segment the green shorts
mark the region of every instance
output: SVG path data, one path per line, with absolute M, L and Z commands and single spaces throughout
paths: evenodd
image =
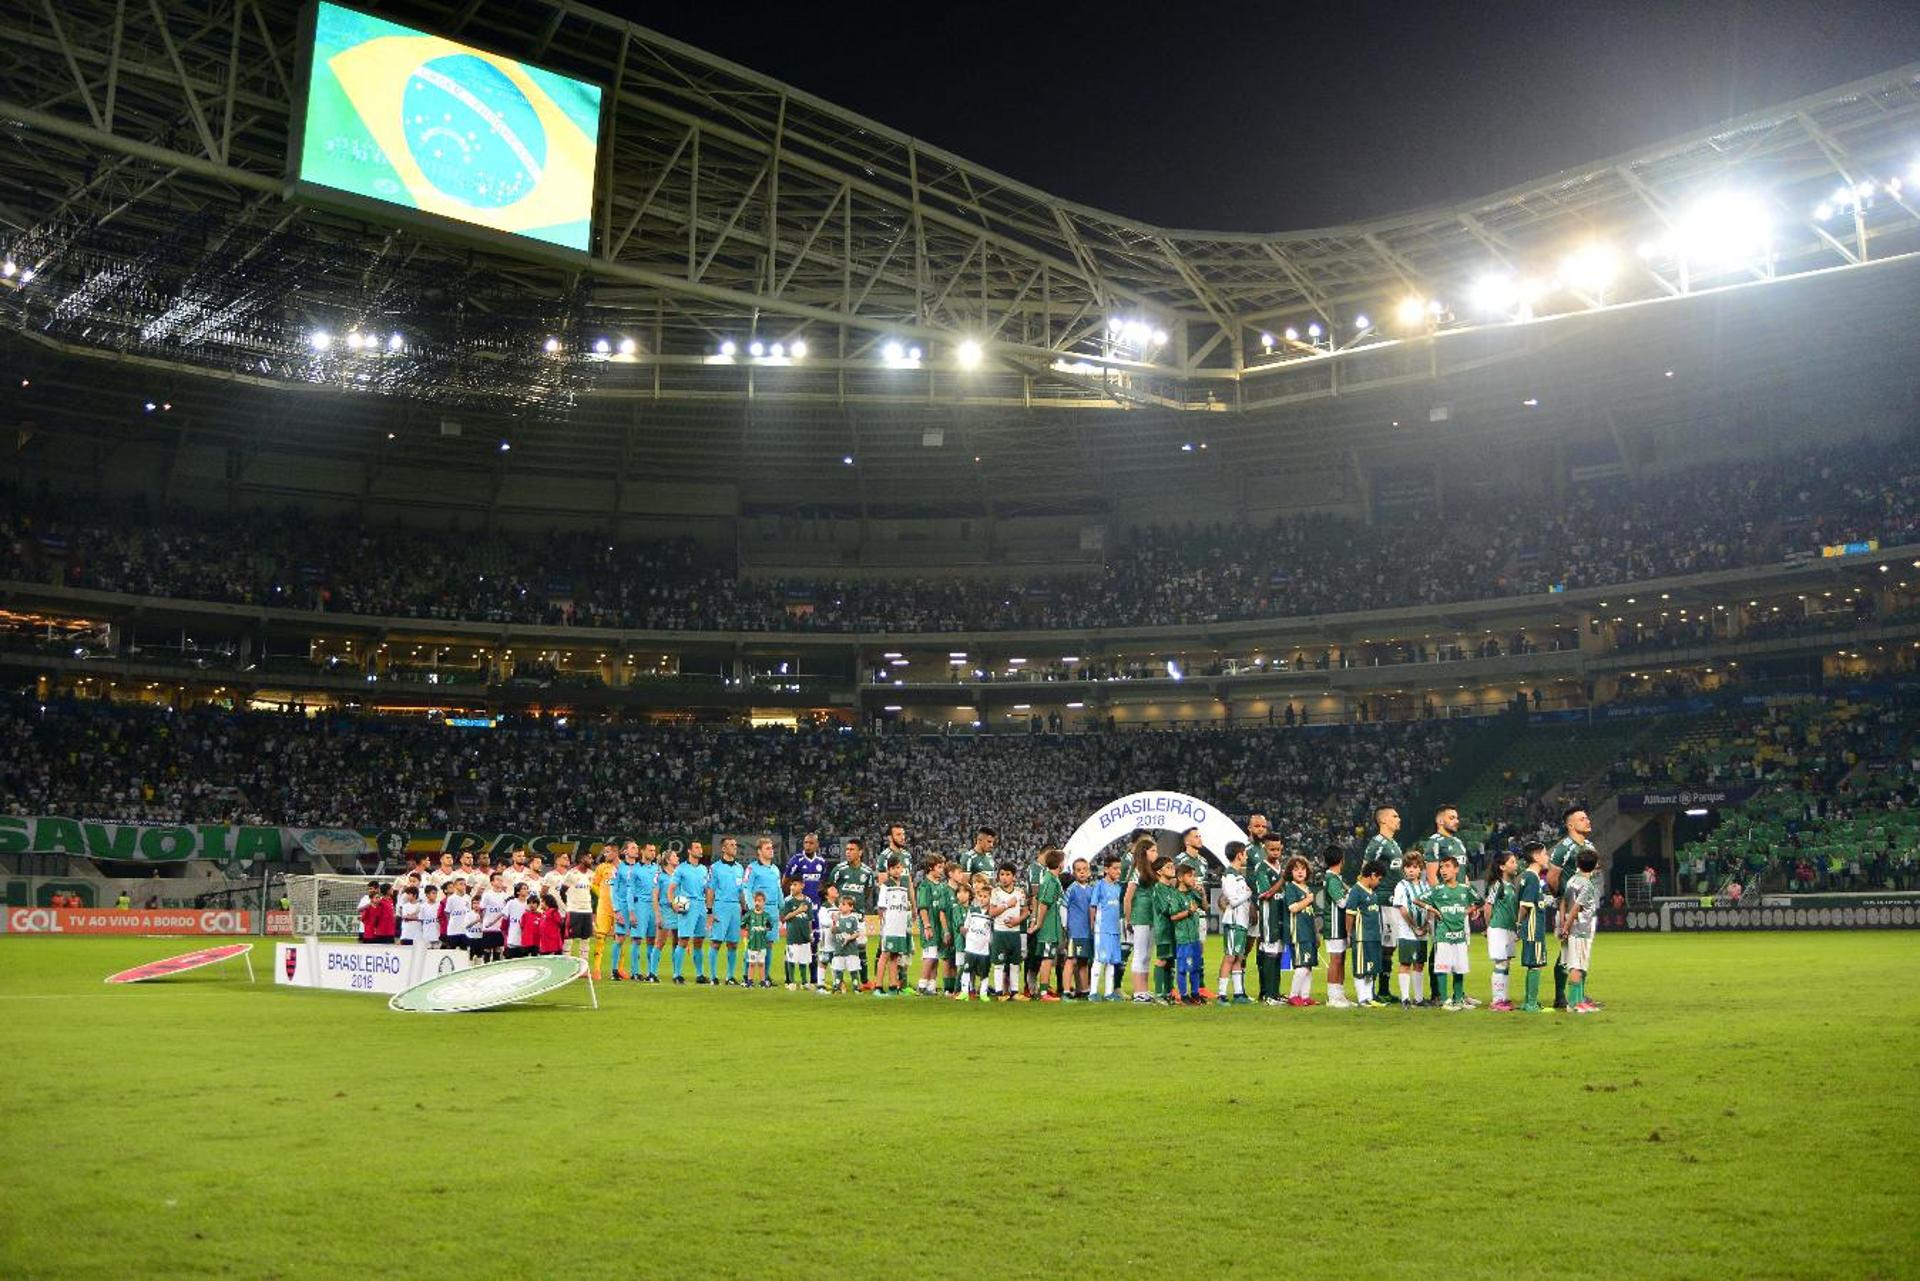
M 1382 951 L 1379 943 L 1375 941 L 1356 945 L 1350 948 L 1348 955 L 1352 958 L 1353 972 L 1356 978 L 1368 979 L 1378 976 L 1382 967 Z
M 991 935 L 989 962 L 994 965 L 1021 963 L 1023 935 L 1017 932 L 994 930 Z
M 882 936 L 880 948 L 883 953 L 890 953 L 904 956 L 909 953 L 910 941 L 907 936 Z
M 938 949 L 938 959 L 944 963 L 951 964 L 956 961 L 957 951 L 950 941 L 940 945 Z
M 985 979 L 988 975 L 990 968 L 990 956 L 973 953 L 964 953 L 964 971 L 977 979 Z
M 1079 961 L 1089 961 L 1093 959 L 1094 953 L 1094 947 L 1092 937 L 1069 939 L 1066 952 L 1066 957 Z
M 1247 955 L 1250 945 L 1250 935 L 1247 927 L 1234 925 L 1221 926 L 1222 944 L 1226 957 L 1241 958 Z
M 1054 959 L 1062 955 L 1062 943 L 1058 937 L 1049 937 L 1037 934 L 1031 935 L 1031 946 L 1027 955 L 1032 959 Z
M 1520 945 L 1520 963 L 1524 968 L 1533 969 L 1544 968 L 1548 963 L 1546 943 L 1544 938 L 1522 938 Z
M 1403 966 L 1424 966 L 1427 959 L 1428 948 L 1426 939 L 1403 939 L 1397 941 L 1396 950 L 1399 964 Z
M 1173 939 L 1169 938 L 1164 940 L 1156 940 L 1154 946 L 1154 954 L 1157 961 L 1172 963 L 1176 959 L 1178 944 Z

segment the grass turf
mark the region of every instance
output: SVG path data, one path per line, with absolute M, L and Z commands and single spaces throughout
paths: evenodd
M 996 1006 L 698 988 L 603 986 L 599 1013 L 560 1003 L 587 996 L 579 985 L 544 1004 L 452 1018 L 395 1015 L 379 997 L 275 989 L 263 946 L 254 987 L 232 963 L 144 986 L 103 988 L 106 973 L 204 944 L 193 940 L 0 938 L 0 1046 L 12 1083 L 0 1128 L 0 1277 L 346 1277 L 394 1271 L 475 1278 L 575 1275 L 980 1277 L 984 1275 L 1385 1274 L 1886 1277 L 1913 1274 L 1919 1238 L 1911 1161 L 1920 1109 L 1920 933 L 1603 936 L 1593 989 L 1610 1007 L 1600 1016 L 1272 1009 Z M 1486 999 L 1486 957 L 1476 942 L 1471 992 Z

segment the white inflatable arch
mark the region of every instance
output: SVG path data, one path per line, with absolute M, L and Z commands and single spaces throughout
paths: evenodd
M 1112 843 L 1121 840 L 1137 829 L 1153 831 L 1181 831 L 1198 827 L 1204 845 L 1217 861 L 1223 862 L 1227 843 L 1233 841 L 1248 842 L 1248 835 L 1219 808 L 1192 796 L 1169 791 L 1141 791 L 1117 799 L 1087 818 L 1076 830 L 1064 847 L 1064 867 L 1070 868 L 1075 858 L 1092 858 Z

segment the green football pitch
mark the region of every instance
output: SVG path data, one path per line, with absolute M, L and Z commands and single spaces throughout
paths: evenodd
M 106 973 L 202 945 L 193 940 L 0 938 L 0 1049 L 10 1082 L 0 1123 L 0 1277 L 622 1277 L 1367 1276 L 1407 1272 L 1437 1276 L 1889 1277 L 1915 1274 L 1920 1217 L 1913 1165 L 1920 1130 L 1920 933 L 1601 937 L 1592 990 L 1609 1008 L 1593 1017 L 1437 1011 L 1002 1005 L 605 984 L 595 1013 L 581 984 L 534 1005 L 475 1015 L 401 1016 L 376 997 L 275 988 L 262 946 L 254 986 L 233 963 L 145 985 L 103 988 Z M 1476 942 L 1472 993 L 1486 998 L 1485 956 Z

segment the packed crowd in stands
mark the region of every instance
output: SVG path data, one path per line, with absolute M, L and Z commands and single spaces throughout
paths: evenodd
M 1454 734 L 1446 722 L 1328 728 L 947 737 L 711 728 L 556 728 L 547 724 L 482 731 L 349 717 L 315 718 L 198 709 L 182 712 L 109 703 L 12 699 L 0 714 L 0 811 L 139 822 L 240 822 L 293 825 L 569 832 L 648 831 L 871 835 L 884 820 L 907 823 L 916 843 L 958 851 L 982 821 L 997 827 L 1008 847 L 1026 855 L 1046 841 L 1060 842 L 1100 806 L 1143 785 L 1186 791 L 1240 814 L 1263 810 L 1292 845 L 1315 850 L 1329 838 L 1351 839 L 1378 803 L 1404 803 L 1448 758 Z
M 1836 542 L 1876 537 L 1886 547 L 1920 540 L 1920 453 L 1906 444 L 1863 444 L 1575 488 L 1566 496 L 1520 495 L 1499 507 L 1369 524 L 1323 516 L 1229 523 L 1164 525 L 1136 530 L 1098 571 L 1018 580 L 806 580 L 741 578 L 728 558 L 688 540 L 617 542 L 581 534 L 521 537 L 369 527 L 292 512 L 201 515 L 79 501 L 46 493 L 5 493 L 8 514 L 0 528 L 0 576 L 135 594 L 403 617 L 678 630 L 969 630 L 1174 624 L 1410 606 L 1599 585 L 1768 563 Z
M 1615 785 L 1674 783 L 1692 787 L 1756 787 L 1756 794 L 1722 813 L 1713 829 L 1675 851 L 1682 890 L 1699 893 L 1724 893 L 1735 899 L 1749 890 L 1834 891 L 1914 888 L 1920 859 L 1920 696 L 1907 690 L 1872 703 L 1814 701 L 1788 704 L 1716 724 L 1712 733 L 1674 743 L 1656 757 L 1632 755 L 1614 767 Z

